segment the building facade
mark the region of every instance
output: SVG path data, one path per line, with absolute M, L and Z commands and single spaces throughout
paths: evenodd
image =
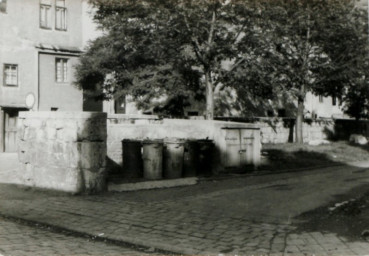
M 74 67 L 77 63 L 84 46 L 87 42 L 87 37 L 94 37 L 89 32 L 92 23 L 87 14 L 88 4 L 85 0 L 0 0 L 0 152 L 12 152 L 16 150 L 15 141 L 18 112 L 27 109 L 35 111 L 83 111 L 83 93 L 74 84 Z M 26 103 L 26 97 L 28 97 L 28 107 Z M 82 32 L 86 30 L 87 34 Z

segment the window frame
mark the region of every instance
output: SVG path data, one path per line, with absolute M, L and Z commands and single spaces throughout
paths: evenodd
M 52 9 L 52 5 L 48 4 L 40 3 L 40 11 L 39 9 L 40 15 L 39 19 L 40 18 L 39 22 L 40 28 L 50 30 L 52 29 L 52 14 L 51 16 Z M 46 15 L 45 19 L 46 21 L 46 25 L 42 24 L 42 7 L 45 7 L 46 9 L 45 15 Z
M 57 7 L 56 5 L 55 10 L 55 30 L 62 31 L 67 31 L 67 8 L 63 7 Z M 59 18 L 57 14 L 58 12 L 58 10 L 62 10 L 61 15 L 62 22 L 61 20 L 61 25 L 59 28 L 58 18 Z
M 55 82 L 59 84 L 68 83 L 69 81 L 68 68 L 69 58 L 59 57 L 55 57 Z M 61 75 L 60 73 L 61 80 L 58 80 L 59 75 L 58 70 L 58 61 L 61 61 Z
M 58 3 L 58 0 L 55 0 L 55 30 L 62 31 L 67 31 L 68 24 L 67 19 L 67 13 L 68 15 L 67 9 L 65 4 L 65 0 L 62 1 L 62 4 Z M 58 18 L 60 18 L 61 16 L 62 22 L 60 22 L 60 24 L 61 26 L 59 28 Z M 59 11 L 61 13 L 59 17 L 58 15 Z
M 18 64 L 3 63 L 3 86 L 10 87 L 18 87 L 19 85 L 19 68 Z M 16 82 L 14 83 L 7 83 L 7 78 L 8 76 L 6 71 L 7 69 L 7 67 L 15 67 L 16 69 Z
M 323 97 L 324 99 L 323 95 L 319 95 L 318 98 L 319 99 L 319 103 L 323 103 L 324 101 Z

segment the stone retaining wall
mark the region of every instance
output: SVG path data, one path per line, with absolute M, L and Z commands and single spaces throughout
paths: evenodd
M 75 193 L 100 191 L 105 188 L 106 142 L 107 133 L 106 128 L 106 113 L 72 112 L 21 112 L 19 117 L 18 144 L 18 153 L 23 171 L 21 179 L 23 185 Z
M 260 130 L 258 125 L 232 122 L 197 120 L 173 119 L 160 119 L 156 116 L 142 116 L 120 115 L 108 115 L 107 128 L 108 133 L 107 142 L 107 155 L 111 164 L 118 169 L 122 167 L 123 159 L 123 150 L 122 143 L 123 139 L 160 139 L 169 138 L 192 139 L 209 139 L 214 141 L 215 147 L 215 160 L 213 164 L 213 169 L 218 172 L 223 168 L 226 161 L 226 129 L 229 128 L 233 129 L 238 128 L 248 130 L 249 136 L 255 138 L 249 148 L 250 153 L 248 160 L 249 164 L 258 165 L 260 161 Z
M 282 143 L 293 142 L 295 137 L 295 130 L 294 119 L 268 118 L 264 118 L 254 123 L 260 126 L 261 132 L 261 139 L 262 143 Z M 304 142 L 308 142 L 313 140 L 330 139 L 334 137 L 335 131 L 335 121 L 332 119 L 320 119 L 316 120 L 306 120 L 303 124 L 303 138 Z

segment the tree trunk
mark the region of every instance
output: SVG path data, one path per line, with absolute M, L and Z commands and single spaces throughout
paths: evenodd
M 296 133 L 296 143 L 298 143 L 302 144 L 303 142 L 303 128 L 304 110 L 304 99 L 303 99 L 299 97 L 298 101 L 298 105 L 296 119 L 296 127 L 295 125 Z
M 214 93 L 212 81 L 210 72 L 209 71 L 205 73 L 206 92 L 206 112 L 205 116 L 207 120 L 213 120 L 214 116 Z

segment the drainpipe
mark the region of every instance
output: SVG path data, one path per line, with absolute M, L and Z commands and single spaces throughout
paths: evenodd
M 36 111 L 39 111 L 40 107 L 40 53 L 39 51 L 37 52 L 38 56 L 38 61 L 37 65 L 38 67 L 37 84 L 37 107 Z
M 0 153 L 5 151 L 4 145 L 5 141 L 4 142 L 5 130 L 4 132 L 5 124 L 5 119 L 4 112 L 0 106 Z

